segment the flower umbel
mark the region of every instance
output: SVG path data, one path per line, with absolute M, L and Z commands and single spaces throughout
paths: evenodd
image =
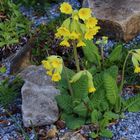
M 58 82 L 57 81 L 61 80 L 61 76 L 63 64 L 62 58 L 58 56 L 53 55 L 51 56 L 50 56 L 46 59 L 48 60 L 44 60 L 42 61 L 43 67 L 47 70 L 46 74 L 47 72 L 47 75 L 52 76 L 52 81 Z
M 62 39 L 62 42 L 60 44 L 61 46 L 70 47 L 70 43 L 68 43 L 74 41 L 76 42 L 74 47 L 81 47 L 86 46 L 86 42 L 85 44 L 84 40 L 89 40 L 93 39 L 93 38 L 98 32 L 100 28 L 97 24 L 98 20 L 94 17 L 92 17 L 92 12 L 90 8 L 82 8 L 78 11 L 79 10 L 73 10 L 71 5 L 69 3 L 65 2 L 63 2 L 60 7 L 61 12 L 67 14 L 71 14 L 69 18 L 68 18 L 63 22 L 61 27 L 57 29 L 57 33 L 55 34 L 56 38 L 58 38 Z

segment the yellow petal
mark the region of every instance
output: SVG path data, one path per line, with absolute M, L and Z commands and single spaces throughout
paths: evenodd
M 89 87 L 88 90 L 89 93 L 95 92 L 96 91 L 95 87 Z
M 47 61 L 49 60 L 43 60 L 42 63 L 44 68 L 47 69 L 51 69 L 52 68 L 49 62 Z
M 63 2 L 60 7 L 60 11 L 63 13 L 68 14 L 72 14 L 73 10 L 71 5 L 69 3 L 65 2 Z
M 70 45 L 68 41 L 67 40 L 63 40 L 60 44 L 62 46 L 70 47 Z
M 59 73 L 54 73 L 52 76 L 52 81 L 56 82 L 62 79 L 61 78 L 61 77 Z
M 80 36 L 80 34 L 73 31 L 70 36 L 70 39 L 78 39 Z
M 62 65 L 62 61 L 59 59 L 55 59 L 57 60 L 52 61 L 52 63 L 51 63 L 54 68 L 57 68 L 61 66 Z
M 101 27 L 97 26 L 92 29 L 90 29 L 86 32 L 84 38 L 85 36 L 85 39 L 89 40 L 93 39 L 94 35 L 96 35 L 98 32 L 100 28 Z
M 96 26 L 98 21 L 96 18 L 92 17 L 88 18 L 90 19 L 86 19 L 88 20 L 84 23 L 86 23 L 86 27 L 88 28 L 92 28 Z
M 138 66 L 136 66 L 134 72 L 135 73 L 140 73 L 140 67 Z
M 52 71 L 50 70 L 51 71 L 47 71 L 47 75 L 52 76 Z
M 87 45 L 81 40 L 80 40 L 77 45 L 77 47 L 83 47 Z
M 65 27 L 61 27 L 57 29 L 56 37 L 57 35 L 58 37 L 61 36 L 70 36 L 70 31 Z
M 91 14 L 92 12 L 90 8 L 81 8 L 78 13 L 78 14 L 80 18 L 80 19 L 85 20 L 87 20 L 90 16 L 91 18 Z

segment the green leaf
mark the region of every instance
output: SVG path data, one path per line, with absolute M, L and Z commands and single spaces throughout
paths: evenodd
M 63 26 L 67 28 L 69 30 L 71 20 L 70 22 L 70 18 L 68 18 L 65 20 L 64 21 L 62 25 Z
M 94 109 L 91 114 L 91 122 L 94 123 L 98 123 L 99 116 L 100 116 L 99 112 L 95 109 Z
M 93 80 L 94 84 L 97 90 L 99 88 L 103 85 L 103 72 L 100 73 L 96 73 L 98 74 L 94 75 Z
M 81 99 L 83 99 L 87 97 L 88 95 L 88 79 L 86 75 L 82 75 L 80 79 L 74 83 L 70 84 L 72 85 L 73 93 L 75 95 L 73 95 L 75 99 L 76 99 L 76 98 L 80 100 Z
M 92 40 L 85 40 L 86 47 L 82 47 L 84 54 L 87 60 L 92 63 L 96 64 L 100 64 L 100 62 L 101 58 L 99 54 L 98 49 L 95 45 L 95 43 L 94 45 Z
M 106 96 L 109 101 L 112 105 L 115 105 L 118 97 L 118 89 L 116 81 L 113 77 L 112 79 L 112 76 L 107 73 L 104 73 L 103 78 L 104 83 L 104 87 L 106 91 Z
M 79 26 L 83 34 L 85 33 L 87 29 L 85 24 L 79 23 Z
M 115 48 L 109 56 L 108 58 L 110 62 L 114 62 L 120 60 L 122 51 L 122 45 L 119 45 L 116 47 Z
M 92 132 L 89 134 L 91 138 L 97 138 L 98 136 L 98 134 L 94 132 Z
M 105 129 L 103 130 L 99 133 L 100 136 L 108 138 L 112 138 L 113 134 L 110 130 Z
M 87 108 L 84 103 L 80 103 L 80 104 L 75 107 L 74 106 L 73 112 L 77 114 L 82 117 L 86 117 L 87 115 Z
M 102 118 L 104 119 L 100 120 L 99 125 L 101 130 L 104 130 L 107 125 L 108 127 L 109 122 L 108 118 Z
M 119 119 L 119 115 L 114 113 L 110 111 L 106 112 L 105 111 L 104 118 L 107 118 L 109 120 L 115 119 Z
M 83 125 L 85 124 L 85 120 L 86 119 L 82 118 L 75 117 L 71 115 L 67 115 L 67 117 L 65 119 L 67 127 L 71 129 L 75 129 L 79 128 Z
M 56 95 L 56 100 L 59 107 L 63 110 L 68 113 L 71 113 L 72 111 L 72 99 L 70 95 L 58 95 L 57 97 Z
M 80 28 L 77 21 L 76 20 L 72 20 L 71 25 L 71 33 L 72 31 L 79 32 L 80 32 Z
M 140 110 L 140 95 L 138 95 L 130 98 L 126 101 L 125 101 L 124 105 L 125 103 L 125 109 L 128 109 L 128 111 L 133 112 L 139 112 Z
M 75 73 L 75 72 L 70 69 L 66 67 L 65 66 L 65 70 L 64 67 L 61 75 L 61 79 L 58 83 L 59 90 L 60 89 L 62 89 L 63 88 L 67 90 L 68 88 L 68 82 L 66 78 L 67 78 L 66 75 L 67 72 L 68 79 L 70 82 L 71 76 L 72 78 Z
M 114 65 L 109 68 L 104 71 L 108 73 L 112 76 L 112 79 L 113 77 L 116 81 L 117 80 L 118 74 L 118 66 Z
M 109 108 L 109 104 L 105 94 L 105 89 L 104 88 L 101 88 L 97 89 L 95 93 L 92 95 L 91 100 L 92 108 L 95 109 L 102 111 L 108 110 Z

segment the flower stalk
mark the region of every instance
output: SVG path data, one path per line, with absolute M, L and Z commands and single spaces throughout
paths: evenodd
M 78 56 L 76 45 L 77 44 L 73 43 L 73 49 L 75 62 L 76 68 L 78 73 L 80 70 L 80 66 Z
M 125 74 L 124 76 L 125 72 L 125 70 L 127 59 L 128 61 L 129 55 L 130 55 L 132 51 L 129 51 L 125 59 L 123 66 L 122 72 L 122 76 L 120 88 L 120 91 L 122 91 L 124 82 L 124 80 Z

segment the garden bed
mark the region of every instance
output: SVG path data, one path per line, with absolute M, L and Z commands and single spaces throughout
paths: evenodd
M 65 18 L 65 16 L 60 19 L 55 17 L 61 16 L 57 14 L 58 10 L 58 4 L 51 6 L 50 11 L 53 17 L 48 18 L 48 14 L 41 17 L 34 15 L 32 7 L 28 12 L 25 7 L 21 7 L 21 12 L 34 22 L 33 27 L 33 35 L 31 36 L 29 42 L 27 38 L 22 37 L 20 45 L 10 45 L 10 48 L 5 47 L 5 51 L 1 49 L 2 54 L 1 61 L 2 59 L 0 78 L 0 91 L 3 95 L 0 99 L 0 139 L 4 140 L 8 139 L 35 140 L 46 140 L 44 139 L 61 140 L 91 140 L 95 138 L 105 140 L 109 139 L 104 137 L 113 137 L 111 139 L 115 140 L 119 139 L 138 140 L 140 139 L 140 120 L 139 104 L 139 94 L 139 74 L 137 75 L 132 72 L 135 66 L 135 71 L 137 74 L 140 70 L 136 67 L 140 60 L 138 56 L 134 62 L 133 60 L 135 55 L 139 54 L 140 35 L 135 38 L 131 41 L 127 43 L 121 43 L 106 37 L 96 36 L 94 39 L 89 36 L 85 37 L 86 31 L 92 25 L 87 25 L 83 16 L 75 17 L 78 22 L 80 22 L 82 32 L 72 27 L 70 27 L 74 19 L 74 15 L 64 23 L 62 28 L 79 31 L 87 40 L 80 38 L 83 42 L 78 46 L 78 39 L 75 33 L 72 38 L 60 32 L 58 26 L 60 26 Z M 44 94 L 39 97 L 41 107 L 40 110 L 45 106 L 44 99 L 41 98 L 45 95 L 44 89 L 49 93 L 48 89 L 53 86 L 55 86 L 51 89 L 55 91 L 56 85 L 60 92 L 60 94 L 56 97 L 60 113 L 57 121 L 53 123 L 40 126 L 36 126 L 36 121 L 32 120 L 30 127 L 24 127 L 28 124 L 25 120 L 24 112 L 29 111 L 25 101 L 33 101 L 39 95 L 32 95 L 38 91 Z M 38 67 L 34 65 L 26 69 L 29 65 L 33 64 L 40 65 L 43 59 L 44 68 L 41 66 Z M 73 52 L 73 47 L 72 40 L 78 47 Z M 69 42 L 61 42 L 62 37 L 64 40 L 66 36 Z M 16 77 L 20 75 L 23 78 L 25 83 Z M 48 70 L 55 74 L 58 72 L 56 77 L 49 73 Z M 61 6 L 61 12 L 68 13 Z M 56 18 L 53 23 L 48 21 L 54 18 Z M 92 101 L 96 103 L 95 106 L 90 104 Z M 41 78 L 45 70 L 45 78 Z M 76 15 L 70 8 L 69 12 Z M 52 84 L 51 77 L 53 82 L 58 82 L 58 84 Z M 48 79 L 45 69 L 50 76 Z M 29 112 L 29 119 L 33 114 Z M 28 110 L 23 112 L 23 107 Z M 132 63 L 129 56 L 132 55 Z M 26 94 L 26 90 L 32 91 Z M 57 31 L 58 39 L 55 38 Z M 37 99 L 34 106 L 38 104 Z M 49 68 L 48 63 L 53 67 Z M 58 64 L 62 68 L 58 69 Z M 94 28 L 99 27 L 95 24 Z M 40 120 L 41 115 L 37 116 Z M 107 130 L 113 131 L 113 136 L 111 132 Z M 77 1 L 74 5 L 78 5 Z M 44 25 L 48 22 L 48 26 Z M 44 84 L 48 88 L 46 90 Z M 98 89 L 98 85 L 102 87 Z M 66 47 L 61 48 L 61 45 Z M 118 105 L 117 108 L 114 102 Z M 54 109 L 54 106 L 49 109 Z M 24 74 L 22 76 L 22 69 Z M 124 69 L 126 73 L 124 76 Z M 52 62 L 56 59 L 55 63 Z M 47 56 L 49 56 L 47 60 L 46 59 Z M 138 97 L 137 99 L 132 97 Z M 98 101 L 96 102 L 96 96 Z M 132 98 L 135 101 L 131 101 Z M 130 107 L 128 104 L 130 101 Z M 58 28 L 57 30 L 53 28 Z M 42 80 L 39 84 L 38 82 Z M 132 65 L 133 62 L 134 67 Z

